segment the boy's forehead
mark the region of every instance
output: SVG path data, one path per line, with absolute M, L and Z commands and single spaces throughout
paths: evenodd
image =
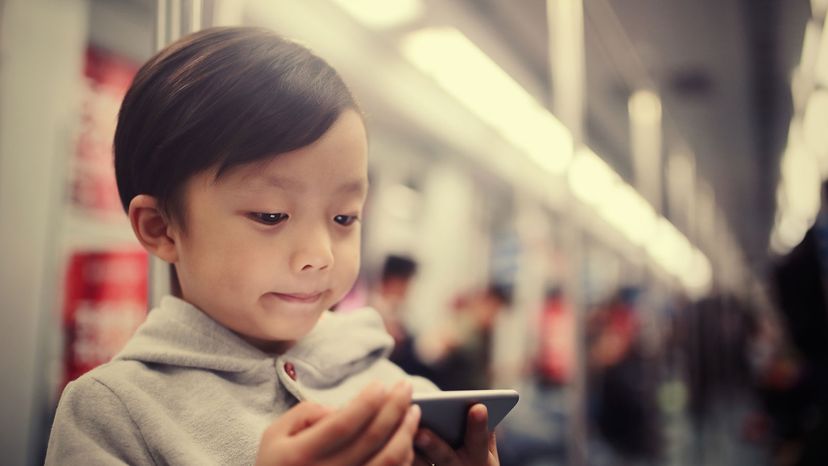
M 337 167 L 322 165 L 315 169 L 311 167 L 300 167 L 296 169 L 289 164 L 280 163 L 282 156 L 276 155 L 266 159 L 236 167 L 220 177 L 216 181 L 226 186 L 247 191 L 277 190 L 289 192 L 305 191 L 311 188 L 325 188 L 341 192 L 354 192 L 359 193 L 367 191 L 368 187 L 367 165 L 362 163 L 354 164 L 341 164 Z M 318 178 L 328 170 L 331 179 L 321 187 Z
M 337 120 L 320 138 L 307 146 L 286 152 L 270 154 L 251 162 L 240 164 L 225 171 L 215 179 L 220 182 L 224 180 L 231 184 L 238 184 L 248 188 L 279 188 L 285 190 L 293 190 L 302 189 L 306 183 L 319 183 L 322 178 L 329 184 L 357 185 L 361 188 L 367 187 L 367 139 L 362 118 L 355 111 L 345 111 Z

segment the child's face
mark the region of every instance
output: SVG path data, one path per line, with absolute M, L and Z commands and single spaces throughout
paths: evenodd
M 185 185 L 186 221 L 185 232 L 171 226 L 176 242 L 177 259 L 175 263 L 184 299 L 198 307 L 220 323 L 262 348 L 277 350 L 309 333 L 323 311 L 340 300 L 353 284 L 358 273 L 360 254 L 360 219 L 367 189 L 367 153 L 365 129 L 360 116 L 350 109 L 317 141 L 311 145 L 264 161 L 231 169 L 215 182 L 213 170 L 195 176 Z

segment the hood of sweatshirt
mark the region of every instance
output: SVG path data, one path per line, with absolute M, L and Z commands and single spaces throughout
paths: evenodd
M 160 306 L 149 313 L 146 320 L 115 360 L 133 360 L 151 364 L 182 367 L 229 373 L 260 373 L 264 370 L 271 375 L 283 366 L 290 364 L 289 376 L 291 380 L 282 379 L 292 385 L 298 380 L 302 387 L 312 392 L 325 391 L 345 383 L 347 379 L 364 371 L 389 354 L 393 346 L 393 339 L 386 331 L 378 313 L 372 309 L 365 308 L 345 313 L 324 312 L 313 330 L 282 355 L 268 354 L 253 346 L 194 306 L 178 298 L 168 296 L 162 299 Z M 301 400 L 305 397 L 291 389 Z

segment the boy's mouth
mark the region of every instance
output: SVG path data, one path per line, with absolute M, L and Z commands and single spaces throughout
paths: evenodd
M 272 294 L 280 299 L 288 302 L 301 303 L 314 303 L 321 299 L 323 292 L 303 293 L 278 293 L 274 292 Z

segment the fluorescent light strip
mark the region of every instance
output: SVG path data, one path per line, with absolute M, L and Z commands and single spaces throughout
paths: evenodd
M 412 21 L 423 15 L 424 7 L 421 0 L 332 0 L 343 10 L 363 25 L 373 29 L 385 29 L 395 27 Z
M 617 228 L 629 241 L 638 246 L 644 246 L 654 233 L 658 218 L 653 209 L 631 186 L 620 181 L 599 208 L 598 213 L 606 220 Z M 673 272 L 672 268 L 667 271 Z
M 459 101 L 480 119 L 493 127 L 508 141 L 520 149 L 542 168 L 552 173 L 563 174 L 572 156 L 572 138 L 567 129 L 503 70 L 459 31 L 453 28 L 429 28 L 414 32 L 405 37 L 401 47 L 403 55 L 424 73 L 430 76 L 445 90 Z
M 575 196 L 585 204 L 593 206 L 608 223 L 634 244 L 647 248 L 654 261 L 668 273 L 676 277 L 687 287 L 702 289 L 709 287 L 712 275 L 708 259 L 699 251 L 667 220 L 657 215 L 650 204 L 589 148 L 581 148 L 573 160 L 572 135 L 556 118 L 459 31 L 453 28 L 430 28 L 413 32 L 404 38 L 401 49 L 407 59 L 483 121 L 495 128 L 502 136 L 545 170 L 554 174 L 562 174 L 568 170 L 568 182 Z M 644 118 L 660 112 L 645 95 L 643 101 Z
M 568 172 L 568 179 L 571 190 L 578 199 L 586 204 L 597 207 L 607 201 L 617 185 L 621 180 L 617 173 L 590 149 L 585 145 L 577 150 Z
M 689 270 L 683 276 L 683 284 L 688 291 L 699 296 L 708 292 L 710 288 L 712 280 L 712 268 L 709 261 L 703 253 L 697 249 L 694 249 Z

